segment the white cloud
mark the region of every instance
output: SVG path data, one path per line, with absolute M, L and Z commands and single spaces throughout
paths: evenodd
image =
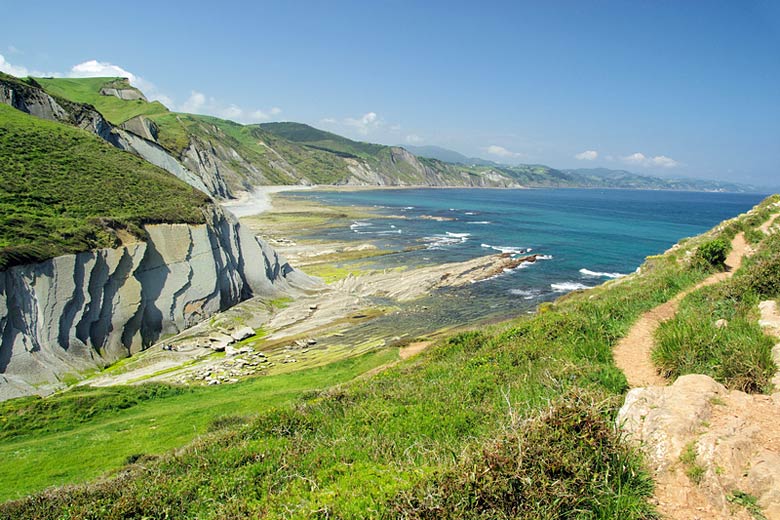
M 19 49 L 13 45 L 9 45 L 7 48 L 9 54 L 23 54 L 23 52 Z
M 25 77 L 30 75 L 30 71 L 26 67 L 13 65 L 6 61 L 5 57 L 0 53 L 0 71 L 18 77 Z
M 410 134 L 405 137 L 406 142 L 410 144 L 418 144 L 422 142 L 423 142 L 423 138 L 415 134 Z
M 652 158 L 652 164 L 665 168 L 673 168 L 679 166 L 680 164 L 679 162 L 669 157 L 661 155 L 662 156 L 657 156 Z
M 337 123 L 337 120 L 334 118 L 324 118 L 320 120 L 320 123 L 323 124 L 332 125 Z
M 622 157 L 623 161 L 628 164 L 646 167 L 674 168 L 681 165 L 681 163 L 669 157 L 662 155 L 650 157 L 640 152 L 636 152 L 628 156 Z
M 579 160 L 593 161 L 597 159 L 599 155 L 597 151 L 591 150 L 587 150 L 582 152 L 575 155 L 574 157 Z
M 182 112 L 189 113 L 199 113 L 206 102 L 206 96 L 202 93 L 196 91 L 192 91 L 190 97 L 181 105 L 177 108 Z
M 122 77 L 127 78 L 130 84 L 143 92 L 147 99 L 159 101 L 170 108 L 174 108 L 175 102 L 171 97 L 159 91 L 155 84 L 127 70 L 122 67 L 109 62 L 102 62 L 93 59 L 74 65 L 69 72 L 67 76 L 76 78 L 83 77 Z
M 382 126 L 383 122 L 375 112 L 369 112 L 358 118 L 347 118 L 344 120 L 344 124 L 355 129 L 362 135 L 367 135 L 372 130 L 378 127 Z
M 235 104 L 230 104 L 226 105 L 220 102 L 216 98 L 206 96 L 203 92 L 192 91 L 190 96 L 184 103 L 177 107 L 177 110 L 187 113 L 202 114 L 210 115 L 243 123 L 255 123 L 269 120 L 274 116 L 279 114 L 283 111 L 279 107 L 274 107 L 267 111 L 258 109 L 252 110 L 247 110 Z
M 485 149 L 487 153 L 498 157 L 505 158 L 521 158 L 524 154 L 518 152 L 514 152 L 509 150 L 504 147 L 497 145 L 490 145 Z
M 645 165 L 647 158 L 645 155 L 639 152 L 637 152 L 623 158 L 623 161 L 630 164 Z
M 100 62 L 93 59 L 78 64 L 73 66 L 69 74 L 70 77 L 126 77 L 132 85 L 139 77 L 121 67 L 108 62 Z

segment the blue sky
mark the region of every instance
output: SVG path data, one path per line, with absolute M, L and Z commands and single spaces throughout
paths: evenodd
M 541 163 L 560 168 L 605 166 L 653 174 L 723 179 L 775 186 L 780 183 L 780 1 L 715 1 L 385 2 L 232 2 L 209 3 L 137 1 L 120 5 L 103 2 L 37 1 L 34 15 L 0 21 L 0 69 L 13 73 L 79 75 L 128 71 L 137 85 L 177 110 L 208 113 L 246 122 L 278 120 L 301 121 L 357 139 L 392 144 L 432 144 L 503 162 Z

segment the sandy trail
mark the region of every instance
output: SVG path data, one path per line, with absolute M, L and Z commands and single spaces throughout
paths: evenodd
M 732 241 L 732 249 L 726 260 L 727 271 L 713 274 L 695 286 L 680 293 L 673 298 L 643 314 L 631 328 L 626 336 L 618 343 L 613 352 L 616 365 L 624 372 L 630 387 L 659 386 L 665 385 L 666 381 L 657 372 L 651 360 L 651 354 L 654 344 L 654 336 L 655 332 L 662 322 L 672 318 L 676 314 L 680 301 L 688 294 L 702 287 L 718 283 L 731 277 L 740 266 L 744 257 L 752 252 L 746 241 L 743 233 L 738 233 Z M 769 227 L 773 221 L 768 221 L 765 225 Z

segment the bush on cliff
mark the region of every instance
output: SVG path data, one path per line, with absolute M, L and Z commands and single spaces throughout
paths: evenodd
M 717 238 L 710 241 L 703 243 L 698 249 L 695 257 L 706 265 L 718 268 L 723 268 L 726 259 L 731 247 L 730 243 L 726 240 L 722 238 Z

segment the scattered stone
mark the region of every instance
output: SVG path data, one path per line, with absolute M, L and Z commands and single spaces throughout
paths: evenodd
M 231 333 L 231 337 L 236 341 L 241 341 L 247 339 L 256 335 L 255 330 L 249 327 L 243 327 L 240 329 L 236 330 Z
M 725 319 L 718 319 L 714 324 L 716 328 L 720 329 L 724 328 L 728 326 L 728 321 Z
M 318 305 L 316 304 L 311 304 L 313 305 L 309 305 L 309 310 L 310 310 L 314 311 L 318 309 Z
M 213 343 L 209 346 L 213 351 L 218 352 L 225 351 L 228 345 L 225 343 Z
M 234 340 L 231 336 L 218 332 L 214 332 L 209 335 L 208 339 L 211 343 L 215 343 L 215 342 L 219 343 L 232 344 Z

